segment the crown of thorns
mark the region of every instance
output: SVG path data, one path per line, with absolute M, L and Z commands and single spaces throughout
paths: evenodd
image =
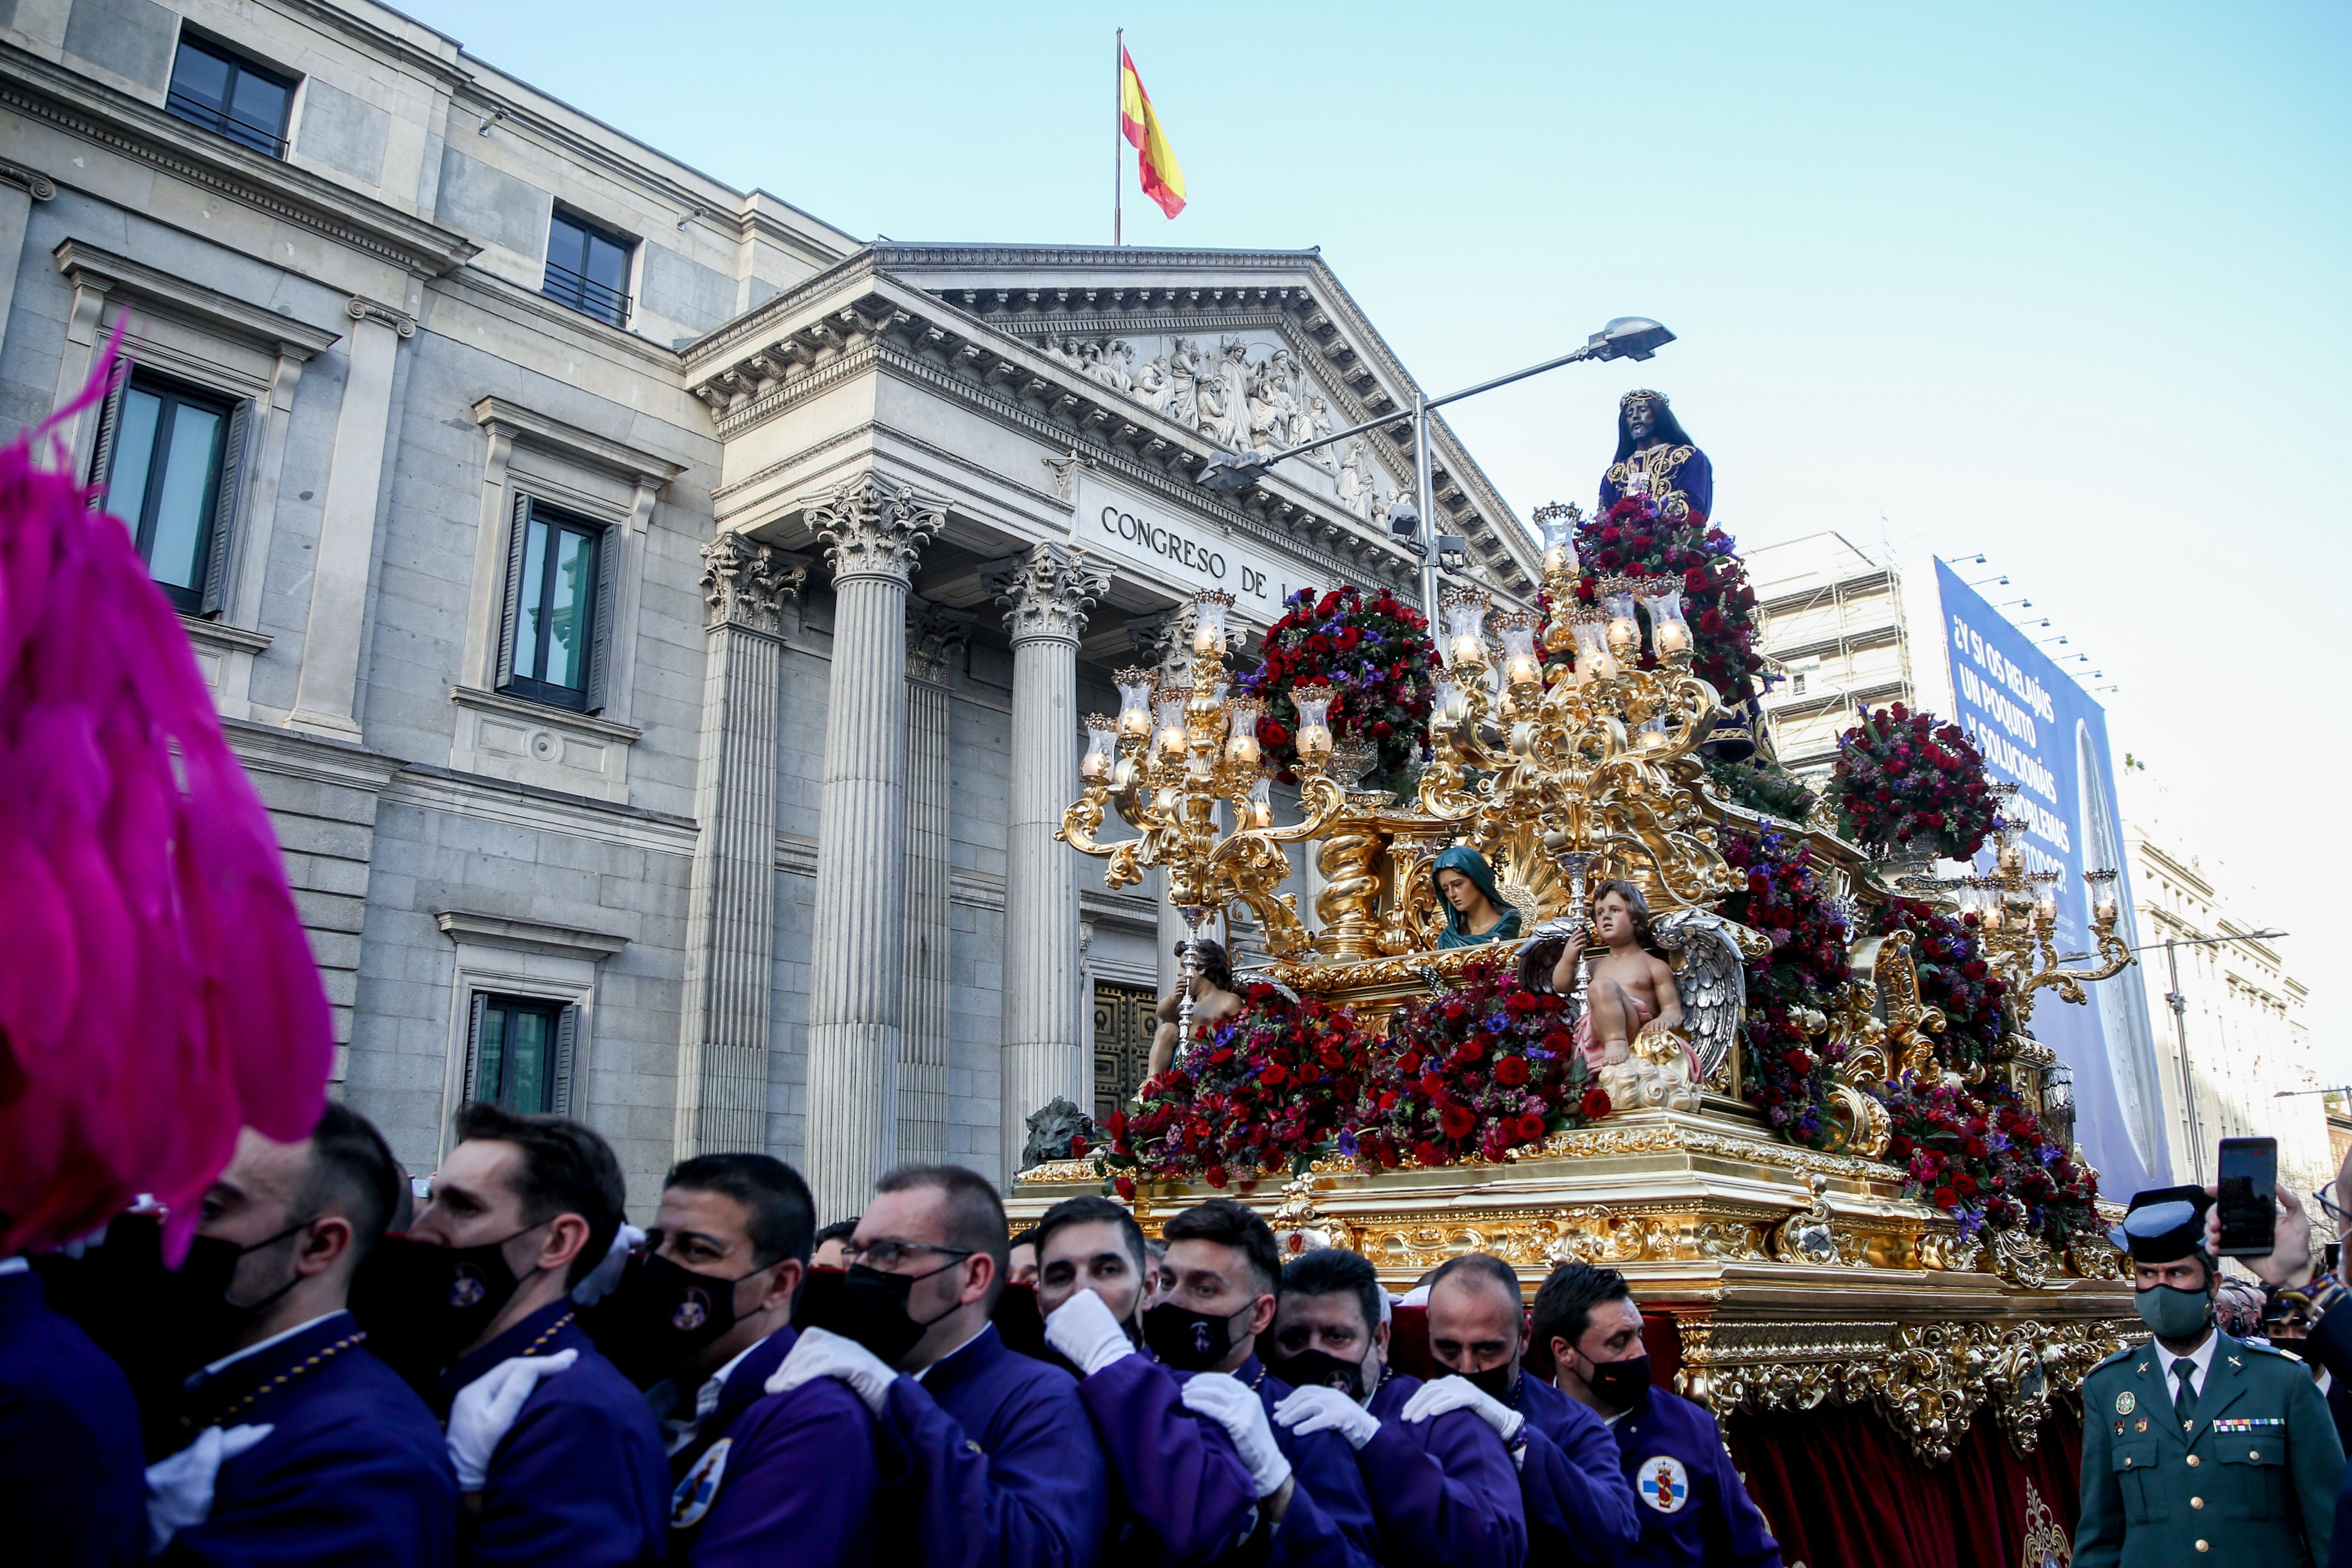
M 1670 401 L 1664 394 L 1649 389 L 1636 389 L 1624 395 L 1621 399 L 1621 410 L 1637 400 L 1647 401 L 1662 405 L 1670 405 Z

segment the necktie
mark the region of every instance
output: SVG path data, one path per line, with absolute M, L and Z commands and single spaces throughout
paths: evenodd
M 2172 1371 L 2179 1384 L 2174 1405 L 2176 1416 L 2179 1419 L 2185 1431 L 2192 1427 L 2197 1396 L 2190 1382 L 2196 1369 L 2196 1363 L 2189 1357 L 2178 1357 L 2172 1364 Z

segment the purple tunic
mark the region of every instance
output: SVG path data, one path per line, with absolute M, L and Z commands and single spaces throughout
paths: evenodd
M 1596 1413 L 1537 1377 L 1523 1373 L 1516 1381 L 1510 1403 L 1527 1417 L 1525 1454 L 1520 1468 L 1521 1494 L 1527 1512 L 1531 1562 L 1605 1564 L 1617 1563 L 1640 1536 L 1639 1507 L 1621 1465 L 1620 1450 L 1606 1424 Z
M 567 1568 L 636 1568 L 664 1561 L 670 1480 L 658 1424 L 640 1393 L 606 1360 L 574 1320 L 568 1298 L 541 1308 L 442 1373 L 445 1398 L 512 1357 L 577 1350 L 580 1357 L 569 1369 L 541 1380 L 491 1458 L 478 1509 L 469 1510 L 461 1521 L 458 1561 L 468 1565 L 564 1563 Z
M 1469 1410 L 1458 1410 L 1410 1425 L 1401 1419 L 1402 1408 L 1423 1380 L 1391 1371 L 1384 1378 L 1369 1406 L 1381 1420 L 1381 1429 L 1358 1454 L 1380 1528 L 1382 1563 L 1390 1568 L 1520 1568 L 1527 1557 L 1528 1535 L 1518 1473 L 1496 1430 Z
M 1167 1369 L 1141 1355 L 1127 1355 L 1079 1383 L 1079 1391 L 1119 1494 L 1110 1552 L 1123 1568 L 1221 1562 L 1248 1536 L 1256 1500 L 1249 1474 L 1223 1428 L 1182 1405 L 1180 1383 Z
M 1075 1378 L 1066 1371 L 1007 1351 L 992 1324 L 931 1368 L 920 1381 L 908 1374 L 893 1381 L 877 1430 L 877 1447 L 892 1495 L 885 1498 L 886 1545 L 877 1561 L 921 1563 L 927 1568 L 1089 1568 L 1097 1558 L 1108 1515 L 1108 1474 Z
M 1257 1394 L 1267 1413 L 1278 1447 L 1293 1466 L 1294 1493 L 1288 1507 L 1272 1533 L 1270 1561 L 1279 1568 L 1371 1568 L 1378 1560 L 1378 1536 L 1372 1506 L 1354 1449 L 1340 1434 L 1328 1430 L 1301 1436 L 1272 1420 L 1273 1409 L 1292 1392 L 1292 1386 L 1271 1374 L 1254 1352 L 1233 1375 Z
M 191 1438 L 206 1425 L 271 1426 L 268 1436 L 219 1467 L 209 1518 L 175 1533 L 159 1562 L 234 1568 L 446 1568 L 454 1556 L 459 1496 L 441 1432 L 423 1402 L 396 1374 L 355 1342 L 357 1322 L 346 1312 L 336 1312 L 304 1331 L 191 1384 L 184 1404 Z
M 1625 1474 L 1635 1489 L 1642 1528 L 1639 1542 L 1618 1561 L 1640 1568 L 1782 1568 L 1779 1548 L 1768 1524 L 1737 1473 L 1713 1415 L 1694 1403 L 1654 1387 L 1646 1403 L 1620 1418 L 1613 1429 Z
M 870 1413 L 855 1394 L 837 1379 L 820 1378 L 782 1394 L 768 1395 L 763 1389 L 798 1337 L 788 1326 L 759 1343 L 729 1373 L 717 1404 L 689 1445 L 671 1458 L 677 1479 L 670 1505 L 672 1563 L 695 1568 L 764 1568 L 782 1562 L 817 1568 L 873 1563 L 876 1552 L 874 1500 L 878 1482 Z
M 146 1562 L 145 1492 L 140 1418 L 125 1374 L 79 1327 L 47 1305 L 42 1279 L 28 1271 L 0 1276 L 0 1540 L 24 1561 L 75 1568 L 111 1568 Z

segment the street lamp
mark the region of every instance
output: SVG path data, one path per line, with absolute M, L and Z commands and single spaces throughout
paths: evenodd
M 2186 1028 L 2187 998 L 2179 989 L 2177 947 L 2210 945 L 2238 941 L 2272 940 L 2291 934 L 2277 929 L 2199 939 L 2168 938 L 2160 943 L 2146 943 L 2132 951 L 2146 951 L 2160 945 L 2168 953 L 2168 990 L 2162 998 L 2175 1016 L 2177 1043 L 2179 1055 L 2184 1117 L 2187 1121 L 2193 1181 L 2202 1183 L 2201 1118 L 2198 1112 L 2193 1075 L 2190 1066 Z
M 1628 316 L 1612 320 L 1581 347 L 1564 355 L 1433 399 L 1415 393 L 1412 412 L 1418 500 L 1405 518 L 1391 512 L 1391 532 L 1412 539 L 1412 547 L 1421 557 L 1422 598 L 1423 612 L 1435 626 L 1437 563 L 1449 537 L 1434 534 L 1434 511 L 1427 420 L 1430 410 L 1574 363 L 1622 359 L 1647 361 L 1675 334 L 1651 319 Z M 1274 464 L 1396 422 L 1392 413 L 1284 450 L 1263 454 L 1220 451 L 1195 475 L 1195 482 L 1213 493 L 1230 493 L 1244 489 L 1262 479 Z

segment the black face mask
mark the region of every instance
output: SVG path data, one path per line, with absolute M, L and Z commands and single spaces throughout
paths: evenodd
M 1360 1401 L 1363 1398 L 1363 1367 L 1318 1349 L 1309 1349 L 1292 1354 L 1269 1356 L 1269 1366 L 1277 1377 L 1295 1387 L 1325 1386 L 1334 1388 Z
M 1507 1404 L 1512 1403 L 1518 1370 L 1517 1361 L 1507 1361 L 1500 1365 L 1481 1372 L 1456 1373 L 1488 1396 Z
M 1585 1382 L 1597 1397 L 1611 1405 L 1623 1410 L 1648 1403 L 1651 1385 L 1651 1358 L 1645 1353 L 1617 1361 L 1591 1363 L 1591 1371 L 1585 1374 Z
M 1143 1314 L 1143 1340 L 1157 1360 L 1179 1371 L 1198 1372 L 1212 1369 L 1234 1349 L 1232 1322 L 1249 1312 L 1254 1302 L 1233 1314 L 1218 1315 L 1201 1312 L 1164 1300 Z
M 153 1304 L 157 1319 L 180 1325 L 178 1356 L 189 1373 L 230 1352 L 268 1309 L 292 1289 L 300 1277 L 289 1268 L 286 1281 L 254 1303 L 238 1303 L 228 1295 L 239 1260 L 247 1253 L 274 1247 L 307 1228 L 311 1222 L 306 1219 L 258 1242 L 243 1247 L 224 1238 L 199 1236 L 192 1239 L 189 1251 L 180 1268 L 163 1273 Z
M 726 1334 L 737 1322 L 736 1287 L 774 1266 L 767 1265 L 734 1279 L 698 1273 L 658 1254 L 636 1253 L 628 1258 L 622 1278 L 610 1295 L 580 1319 L 601 1350 L 630 1381 L 645 1387 L 669 1375 L 690 1356 Z
M 961 1259 L 920 1275 L 887 1273 L 860 1263 L 852 1263 L 845 1271 L 812 1268 L 792 1319 L 796 1329 L 821 1328 L 856 1342 L 886 1363 L 895 1367 L 915 1346 L 932 1325 L 952 1313 L 961 1303 L 954 1303 L 932 1319 L 917 1321 L 907 1310 L 914 1283 L 959 1266 Z
M 487 1331 L 522 1284 L 505 1258 L 504 1245 L 537 1226 L 527 1226 L 499 1241 L 462 1249 L 428 1244 L 403 1236 L 385 1236 L 355 1273 L 350 1299 L 351 1310 L 369 1336 L 368 1347 L 419 1389 L 433 1389 L 439 1373 Z

